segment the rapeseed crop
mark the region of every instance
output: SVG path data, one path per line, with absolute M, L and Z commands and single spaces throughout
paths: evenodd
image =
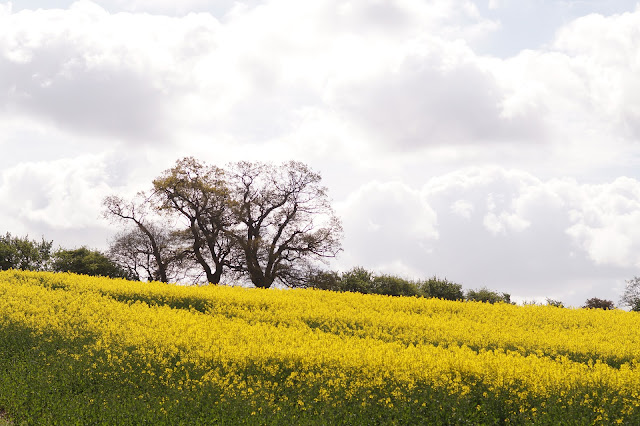
M 468 303 L 416 298 L 402 298 L 309 290 L 264 290 L 222 286 L 191 287 L 39 272 L 0 271 L 0 410 L 6 411 L 17 423 L 38 424 L 494 424 L 640 424 L 640 314 L 627 312 Z

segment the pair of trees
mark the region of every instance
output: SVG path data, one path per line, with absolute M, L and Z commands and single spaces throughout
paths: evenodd
M 132 201 L 116 196 L 107 197 L 103 202 L 105 217 L 131 224 L 129 228 L 117 235 L 111 243 L 110 255 L 133 275 L 163 282 L 178 281 L 186 277 L 215 284 L 219 283 L 225 272 L 245 277 L 256 287 L 269 288 L 277 281 L 287 286 L 302 285 L 318 261 L 333 257 L 339 252 L 342 227 L 329 202 L 326 188 L 320 185 L 321 177 L 302 163 L 293 161 L 278 166 L 259 162 L 234 162 L 225 169 L 203 163 L 190 156 L 177 161 L 175 165 L 153 181 L 153 189 L 147 193 L 141 192 Z
M 53 242 L 43 239 L 39 241 L 30 239 L 26 237 L 16 237 L 8 233 L 0 237 L 0 270 L 12 269 L 61 272 L 72 272 L 80 274 L 108 276 L 114 278 L 132 278 L 126 272 L 101 252 L 83 247 L 71 250 L 60 248 L 54 251 L 52 250 Z

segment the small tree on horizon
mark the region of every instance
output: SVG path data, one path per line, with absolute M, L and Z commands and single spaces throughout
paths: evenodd
M 499 293 L 495 291 L 490 290 L 486 287 L 482 287 L 482 288 L 474 290 L 469 290 L 466 292 L 465 299 L 467 301 L 472 301 L 490 303 L 492 304 L 501 302 L 511 304 L 510 294 L 506 293 Z
M 423 297 L 429 297 L 447 300 L 464 300 L 464 294 L 462 290 L 462 285 L 450 281 L 445 278 L 443 279 L 434 276 L 418 283 L 418 288 L 421 290 Z
M 613 301 L 595 297 L 587 300 L 582 308 L 591 309 L 595 309 L 612 310 L 616 308 Z

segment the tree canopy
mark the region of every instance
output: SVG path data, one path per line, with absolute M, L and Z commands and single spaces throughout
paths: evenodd
M 51 253 L 53 242 L 44 240 L 44 238 L 40 241 L 28 239 L 28 236 L 22 237 L 13 236 L 7 232 L 4 236 L 0 236 L 0 270 L 14 269 L 31 270 L 42 270 L 47 269 L 51 258 Z
M 114 262 L 101 252 L 95 250 L 91 250 L 85 247 L 69 250 L 65 249 L 59 249 L 54 253 L 52 265 L 52 270 L 56 272 L 70 272 L 79 274 L 117 278 L 136 279 L 133 276 Z
M 512 303 L 511 301 L 510 294 L 506 293 L 499 293 L 495 291 L 490 290 L 483 286 L 482 288 L 474 290 L 469 290 L 466 292 L 465 299 L 468 301 L 473 301 L 489 303 L 493 304 L 502 302 L 503 303 Z
M 615 309 L 614 302 L 610 300 L 602 299 L 594 297 L 587 300 L 582 308 L 593 309 L 597 309 L 610 310 Z

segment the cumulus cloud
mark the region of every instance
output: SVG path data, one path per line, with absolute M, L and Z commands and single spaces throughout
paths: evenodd
M 89 228 L 102 238 L 106 231 L 96 220 L 102 195 L 145 189 L 151 179 L 181 156 L 194 155 L 219 165 L 239 159 L 262 160 L 302 159 L 322 172 L 345 223 L 345 249 L 339 267 L 362 266 L 419 277 L 437 274 L 462 282 L 468 288 L 483 285 L 527 297 L 571 298 L 576 306 L 589 296 L 616 298 L 611 289 L 640 265 L 640 236 L 633 230 L 639 208 L 637 163 L 640 132 L 640 34 L 640 9 L 615 15 L 569 16 L 559 28 L 569 3 L 496 1 L 337 1 L 256 0 L 243 2 L 84 0 L 29 8 L 26 1 L 0 7 L 0 202 L 7 207 L 0 220 L 10 230 L 78 241 Z M 476 47 L 496 36 L 518 47 L 512 55 L 494 56 Z M 524 37 L 537 24 L 546 25 L 532 40 Z M 549 13 L 549 20 L 531 18 Z
M 11 14 L 10 8 L 3 11 L 0 35 L 1 103 L 8 112 L 36 115 L 63 127 L 133 141 L 163 140 L 177 134 L 174 128 L 196 127 L 217 135 L 233 134 L 239 142 L 280 139 L 300 126 L 301 111 L 319 107 L 330 110 L 355 110 L 354 118 L 364 117 L 363 127 L 376 124 L 382 112 L 362 110 L 369 103 L 397 102 L 401 107 L 396 115 L 385 120 L 385 132 L 392 132 L 391 126 L 407 129 L 401 139 L 416 139 L 420 130 L 428 131 L 440 120 L 445 122 L 443 134 L 468 119 L 474 119 L 461 136 L 484 135 L 494 123 L 484 121 L 483 112 L 495 113 L 495 99 L 486 93 L 493 90 L 489 77 L 463 63 L 450 72 L 438 69 L 449 59 L 438 59 L 439 51 L 426 60 L 410 55 L 411 45 L 424 46 L 425 34 L 467 38 L 489 25 L 470 3 L 461 9 L 448 0 L 422 4 L 407 1 L 379 2 L 356 1 L 345 4 L 332 0 L 325 0 L 311 5 L 285 0 L 233 6 L 219 21 L 210 13 L 190 14 L 177 18 L 137 13 L 109 13 L 115 10 L 168 12 L 176 3 L 136 1 L 130 2 L 81 0 L 67 9 L 22 10 Z M 355 105 L 332 104 L 337 90 L 358 97 L 361 91 L 372 92 L 373 97 Z M 468 78 L 470 93 L 443 94 L 442 84 L 462 82 Z M 400 90 L 383 85 L 395 63 L 405 64 L 392 83 Z M 427 95 L 418 104 L 404 98 L 416 89 Z M 200 11 L 205 4 L 193 0 L 178 8 Z M 456 117 L 459 103 L 473 104 L 464 116 Z M 370 88 L 359 86 L 358 81 L 373 71 Z M 439 111 L 441 115 L 420 127 L 425 115 Z
M 397 149 L 415 150 L 434 145 L 461 144 L 483 144 L 501 142 L 535 141 L 540 139 L 542 129 L 536 116 L 527 111 L 506 116 L 501 109 L 505 96 L 492 74 L 484 70 L 470 50 L 463 46 L 431 40 L 423 43 L 424 52 L 407 55 L 402 60 L 399 66 L 382 70 L 379 75 L 363 81 L 348 81 L 335 88 L 336 105 L 346 114 L 369 131 L 371 137 Z
M 546 48 L 524 51 L 511 58 L 493 63 L 492 69 L 499 84 L 507 94 L 503 102 L 505 114 L 522 113 L 533 108 L 543 115 L 547 131 L 547 140 L 555 145 L 560 155 L 576 163 L 623 163 L 628 161 L 625 154 L 619 154 L 640 138 L 637 124 L 640 120 L 640 109 L 636 76 L 640 71 L 640 36 L 636 30 L 640 24 L 640 10 L 609 16 L 593 14 L 573 20 L 559 30 L 554 40 Z
M 612 125 L 626 130 L 628 136 L 637 140 L 640 136 L 640 86 L 636 77 L 640 72 L 640 33 L 636 30 L 640 25 L 640 4 L 635 11 L 606 17 L 598 14 L 593 14 L 577 19 L 560 30 L 554 44 L 555 48 L 573 57 L 576 65 L 580 67 L 589 90 L 588 94 L 591 104 L 601 119 L 611 121 Z
M 17 217 L 28 223 L 40 223 L 48 226 L 62 228 L 85 227 L 94 225 L 97 219 L 96 208 L 100 206 L 101 200 L 110 190 L 108 183 L 108 174 L 103 158 L 80 157 L 73 159 L 68 159 L 49 162 L 23 163 L 3 171 L 0 187 L 0 199 L 11 201 L 2 215 L 10 217 Z
M 549 297 L 561 299 L 576 306 L 595 294 L 613 299 L 621 284 L 638 265 L 640 235 L 636 235 L 630 225 L 639 219 L 640 182 L 625 177 L 607 184 L 594 185 L 582 184 L 570 179 L 552 179 L 543 181 L 523 171 L 490 167 L 461 170 L 430 179 L 419 189 L 401 183 L 368 185 L 357 192 L 340 211 L 344 215 L 347 238 L 354 238 L 345 246 L 351 264 L 360 264 L 382 271 L 404 274 L 410 277 L 444 276 L 462 283 L 467 288 L 486 286 L 511 293 L 520 300 Z M 366 245 L 366 241 L 379 241 L 381 245 Z M 430 226 L 417 232 L 417 224 Z M 401 210 L 395 209 L 400 203 L 405 207 Z
M 201 28 L 214 32 L 217 21 L 209 16 L 192 16 L 180 19 L 124 14 L 110 14 L 90 1 L 82 1 L 73 4 L 68 10 L 26 10 L 14 13 L 6 9 L 0 15 L 0 108 L 9 114 L 30 115 L 52 122 L 62 128 L 88 133 L 94 137 L 109 136 L 136 142 L 162 141 L 176 123 L 174 108 L 183 95 L 177 90 L 188 78 L 178 68 L 187 65 L 190 57 L 199 54 L 202 46 L 198 45 Z
M 640 218 L 640 183 L 634 179 L 622 177 L 607 185 L 596 185 L 582 187 L 572 195 L 574 202 L 582 207 L 571 210 L 573 224 L 567 231 L 575 240 L 588 254 L 590 258 L 598 264 L 632 267 L 640 267 L 640 233 L 635 226 Z
M 337 212 L 343 219 L 347 233 L 344 244 L 344 256 L 341 256 L 341 263 L 346 268 L 357 265 L 385 270 L 401 268 L 404 273 L 416 272 L 416 264 L 429 249 L 431 242 L 438 239 L 436 213 L 421 198 L 418 191 L 400 182 L 389 182 L 385 183 L 371 182 L 353 193 L 343 202 L 337 205 Z
M 178 140 L 194 132 L 245 143 L 283 140 L 335 122 L 334 114 L 350 124 L 340 128 L 340 140 L 362 139 L 375 149 L 412 151 L 454 144 L 476 146 L 495 144 L 509 145 L 529 143 L 564 145 L 566 140 L 600 140 L 606 134 L 618 135 L 623 127 L 628 137 L 637 131 L 637 91 L 621 90 L 634 82 L 636 64 L 625 74 L 606 56 L 632 58 L 636 44 L 631 31 L 639 13 L 597 18 L 597 24 L 626 42 L 583 43 L 591 21 L 576 21 L 562 30 L 551 50 L 529 51 L 507 60 L 484 58 L 473 51 L 470 27 L 491 33 L 491 24 L 473 4 L 442 0 L 426 4 L 404 1 L 342 3 L 326 0 L 311 5 L 283 0 L 236 5 L 219 20 L 210 13 L 194 13 L 177 17 L 131 13 L 111 13 L 99 6 L 120 10 L 128 8 L 118 2 L 92 2 L 84 0 L 64 9 L 13 12 L 6 7 L 1 14 L 0 47 L 0 104 L 7 113 L 33 115 L 67 129 L 134 143 Z M 144 1 L 131 3 L 128 9 L 134 12 L 153 7 Z M 618 76 L 603 88 L 604 75 Z M 593 67 L 583 58 L 600 58 Z M 170 6 L 165 2 L 154 2 L 159 9 Z M 198 2 L 184 7 L 200 11 Z

